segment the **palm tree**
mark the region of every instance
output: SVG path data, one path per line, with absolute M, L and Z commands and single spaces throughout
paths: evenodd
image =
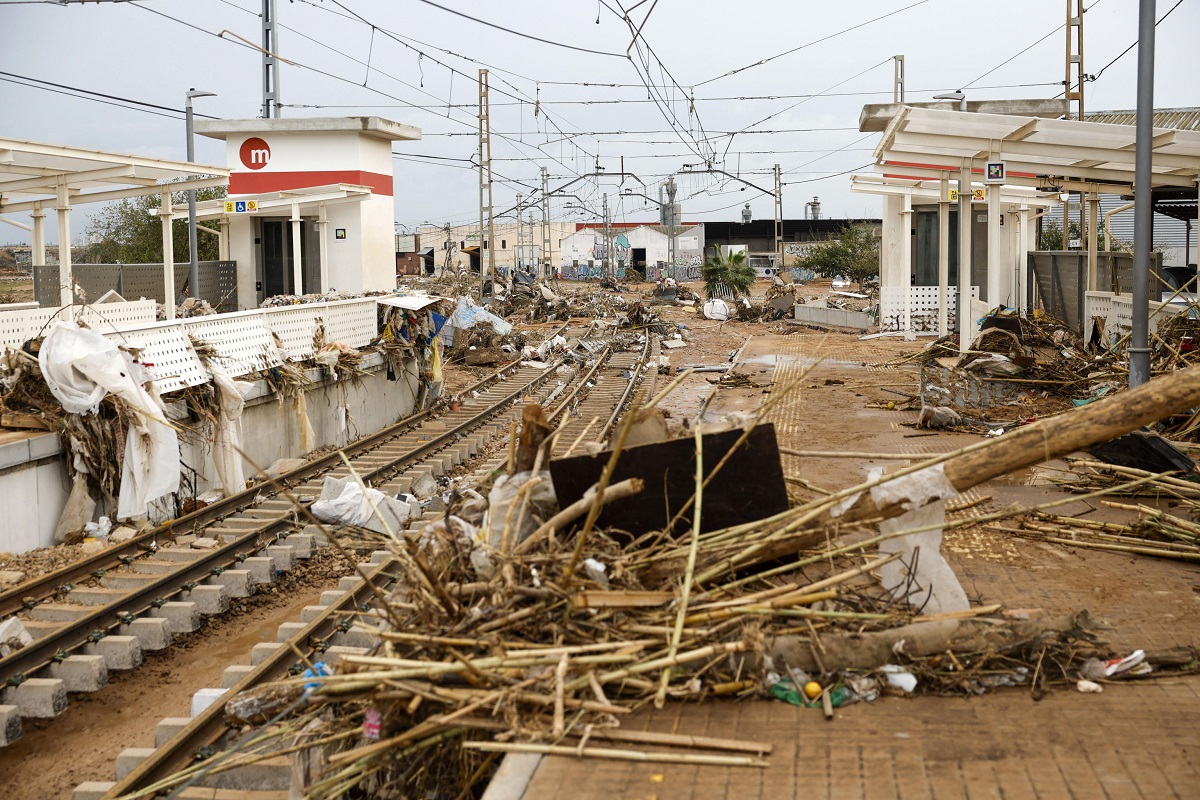
M 756 279 L 756 274 L 753 268 L 749 266 L 745 252 L 740 251 L 710 256 L 702 266 L 702 275 L 705 281 L 705 290 L 708 298 L 746 294 Z

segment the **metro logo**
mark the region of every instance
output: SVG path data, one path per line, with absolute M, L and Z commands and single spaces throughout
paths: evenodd
M 243 142 L 239 150 L 239 157 L 242 164 L 248 169 L 257 170 L 267 166 L 271 157 L 271 150 L 266 141 L 258 137 L 250 137 Z

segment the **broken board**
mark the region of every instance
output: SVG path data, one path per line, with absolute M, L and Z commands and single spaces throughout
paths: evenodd
M 639 477 L 646 483 L 644 492 L 606 505 L 596 524 L 637 534 L 662 529 L 695 491 L 695 463 L 694 438 L 687 438 L 626 448 L 619 459 L 610 483 Z M 712 480 L 703 496 L 701 530 L 715 530 L 770 516 L 788 509 L 787 493 L 773 424 L 758 425 Z M 611 453 L 594 454 L 552 460 L 549 468 L 560 504 L 564 507 L 582 498 L 585 492 L 598 481 Z M 703 436 L 705 476 L 723 459 L 744 432 L 738 429 Z M 693 521 L 690 510 L 675 526 L 676 533 L 689 529 Z

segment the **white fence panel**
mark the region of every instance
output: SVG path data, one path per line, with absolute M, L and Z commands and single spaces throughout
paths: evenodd
M 909 305 L 912 328 L 919 333 L 936 333 L 938 328 L 938 286 L 915 286 L 910 288 Z M 881 290 L 879 323 L 881 331 L 899 331 L 904 329 L 904 288 L 900 286 L 883 286 Z M 958 292 L 957 287 L 949 287 L 947 291 L 947 306 L 951 329 L 956 328 Z M 978 298 L 980 287 L 972 286 L 972 297 Z

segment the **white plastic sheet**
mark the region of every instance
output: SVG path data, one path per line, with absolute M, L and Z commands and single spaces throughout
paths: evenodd
M 129 406 L 130 418 L 116 517 L 121 519 L 144 516 L 150 502 L 178 490 L 180 476 L 178 440 L 175 429 L 167 422 L 162 404 L 141 385 L 149 378 L 142 366 L 134 364 L 130 356 L 103 336 L 70 322 L 58 322 L 50 329 L 39 353 L 40 368 L 51 391 L 69 413 L 81 414 L 95 411 L 106 394 L 113 393 Z
M 217 475 L 226 495 L 232 495 L 245 489 L 246 483 L 241 452 L 243 440 L 242 427 L 242 417 L 246 397 L 253 388 L 252 382 L 234 380 L 225 369 L 214 361 L 209 366 L 218 394 L 220 412 L 213 441 L 212 458 Z

